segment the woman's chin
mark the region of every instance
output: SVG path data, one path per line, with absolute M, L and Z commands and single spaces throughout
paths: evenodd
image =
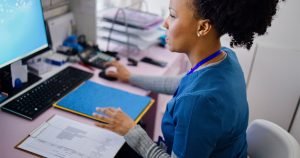
M 166 47 L 169 51 L 174 52 L 174 49 L 171 45 L 167 44 Z

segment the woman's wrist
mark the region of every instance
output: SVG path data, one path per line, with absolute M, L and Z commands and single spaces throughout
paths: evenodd
M 130 72 L 129 74 L 128 72 L 126 75 L 125 73 L 124 79 L 123 77 L 122 82 L 129 83 L 131 76 Z

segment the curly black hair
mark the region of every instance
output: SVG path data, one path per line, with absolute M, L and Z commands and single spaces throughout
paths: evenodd
M 228 33 L 231 38 L 230 46 L 232 47 L 236 46 L 245 47 L 248 49 L 250 49 L 253 43 L 254 37 L 257 33 L 258 36 L 266 33 L 268 27 L 271 26 L 271 22 L 273 19 L 273 17 L 276 13 L 279 0 L 192 0 L 192 5 L 195 11 L 195 17 L 209 19 L 212 23 L 218 34 L 221 36 Z

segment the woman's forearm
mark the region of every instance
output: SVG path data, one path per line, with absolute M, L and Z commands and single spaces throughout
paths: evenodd
M 153 92 L 166 94 L 173 95 L 175 92 L 177 88 L 182 77 L 182 75 L 174 76 L 163 77 L 159 76 L 152 76 L 138 75 L 132 74 L 129 80 L 130 83 L 134 85 Z

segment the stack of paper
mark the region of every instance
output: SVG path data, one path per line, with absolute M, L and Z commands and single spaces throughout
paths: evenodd
M 105 12 L 101 18 L 97 19 L 98 42 L 100 46 L 107 45 L 107 41 L 110 41 L 112 43 L 117 43 L 123 45 L 127 45 L 134 46 L 142 50 L 146 49 L 150 46 L 159 43 L 159 37 L 163 35 L 164 31 L 160 27 L 163 21 L 162 17 L 154 14 L 126 8 L 122 9 L 114 8 Z

